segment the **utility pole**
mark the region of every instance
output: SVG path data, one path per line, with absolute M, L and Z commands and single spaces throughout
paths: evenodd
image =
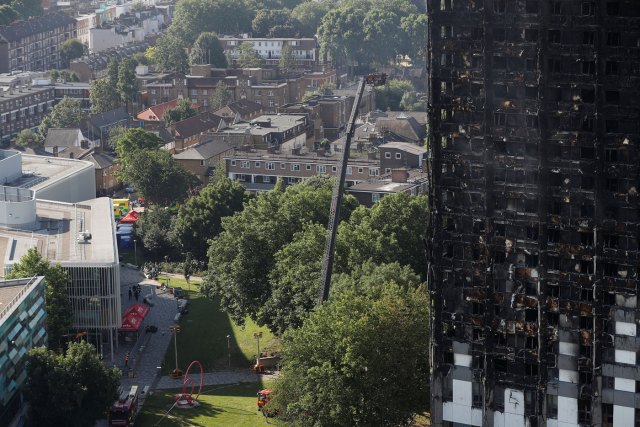
M 170 326 L 170 332 L 173 333 L 174 337 L 174 342 L 175 362 L 176 366 L 175 369 L 172 374 L 174 378 L 181 377 L 183 373 L 179 370 L 178 363 L 177 342 L 177 335 L 180 331 L 180 325 L 173 325 L 175 326 Z
M 260 357 L 260 347 L 259 342 L 260 344 L 260 338 L 262 338 L 262 332 L 256 332 L 255 334 L 254 332 L 254 337 L 257 341 L 257 359 L 261 358 Z
M 226 338 L 227 338 L 228 350 L 228 367 L 230 370 L 231 366 L 231 362 L 230 347 L 230 335 L 227 335 Z

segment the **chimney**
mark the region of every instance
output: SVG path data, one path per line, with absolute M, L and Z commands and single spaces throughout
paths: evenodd
M 393 169 L 391 173 L 391 179 L 393 183 L 406 183 L 409 177 L 409 174 L 406 169 Z
M 53 157 L 58 157 L 58 146 L 54 146 L 53 149 Z

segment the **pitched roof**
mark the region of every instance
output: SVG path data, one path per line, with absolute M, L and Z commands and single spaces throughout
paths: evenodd
M 403 142 L 390 142 L 380 145 L 379 148 L 381 149 L 385 148 L 389 148 L 401 150 L 409 153 L 418 155 L 427 153 L 427 149 L 424 148 L 415 144 Z
M 183 138 L 187 138 L 207 131 L 213 129 L 217 130 L 224 118 L 211 113 L 203 113 L 175 123 L 174 126 L 176 136 Z
M 230 150 L 234 148 L 233 146 L 218 140 L 210 140 L 194 146 L 183 152 L 173 155 L 174 158 L 178 160 L 206 160 Z
M 242 117 L 250 116 L 256 113 L 261 113 L 263 110 L 263 106 L 255 102 L 246 99 L 242 99 L 230 103 L 226 106 L 215 112 L 217 114 L 219 110 L 222 114 L 220 115 L 228 115 L 229 110 L 233 115 L 238 114 Z
M 75 25 L 76 20 L 66 14 L 58 13 L 52 13 L 45 15 L 31 18 L 25 21 L 17 21 L 9 25 L 4 26 L 0 26 L 0 37 L 8 42 L 17 41 L 30 36 L 41 33 L 50 31 L 63 26 L 71 25 Z
M 116 108 L 117 109 L 98 114 L 93 115 L 89 117 L 89 121 L 94 127 L 99 128 L 127 120 L 131 118 L 123 107 Z
M 381 117 L 376 120 L 375 127 L 378 132 L 387 131 L 394 133 L 412 141 L 421 142 L 427 134 L 424 126 L 419 124 L 415 118 L 410 117 L 387 118 Z
M 162 121 L 165 113 L 169 110 L 177 107 L 178 103 L 181 99 L 175 99 L 170 101 L 152 106 L 141 112 L 135 117 L 139 120 L 146 121 Z M 196 110 L 197 110 L 201 107 L 197 104 L 193 104 L 192 102 L 191 106 Z
M 104 153 L 96 153 L 94 152 L 82 158 L 82 160 L 86 160 L 92 162 L 97 170 L 105 169 L 111 166 L 115 163 L 115 159 L 112 157 Z
M 80 129 L 76 128 L 52 128 L 48 130 L 46 138 L 44 142 L 44 146 L 49 147 L 59 146 L 60 147 L 73 147 L 77 145 L 78 139 L 78 134 L 82 135 Z

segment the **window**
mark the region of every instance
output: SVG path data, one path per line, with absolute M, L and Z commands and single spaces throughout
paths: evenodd
M 231 160 L 231 166 L 236 166 L 236 160 Z
M 526 13 L 533 14 L 537 14 L 539 9 L 539 0 L 527 0 L 525 5 L 525 9 Z
M 332 172 L 335 173 L 337 172 L 337 166 L 332 166 Z
M 191 96 L 197 96 L 197 89 L 192 89 L 190 92 Z
M 250 162 L 248 161 L 242 161 L 241 164 L 241 168 L 244 168 L 249 169 L 250 167 Z
M 562 11 L 561 2 L 559 1 L 554 1 L 553 3 L 552 1 L 551 10 L 553 15 L 560 15 Z
M 369 176 L 379 176 L 379 168 L 369 168 Z
M 391 173 L 391 168 L 385 168 L 385 174 L 387 174 Z
M 402 158 L 402 157 L 401 153 L 395 153 L 395 159 L 398 160 Z
M 610 104 L 619 104 L 620 100 L 620 92 L 618 91 L 606 91 L 605 94 L 606 102 Z
M 595 100 L 595 90 L 593 89 L 581 89 L 581 91 L 580 96 L 583 102 L 589 103 L 593 103 Z
M 452 4 L 453 0 L 441 0 L 440 3 L 440 10 L 443 11 L 450 11 L 452 8 Z
M 611 2 L 607 2 L 606 9 L 608 15 L 611 16 L 618 16 L 619 14 L 619 3 L 615 1 L 609 1 Z
M 385 152 L 385 157 L 386 159 L 390 159 L 391 157 L 391 153 L 389 152 Z
M 561 34 L 559 30 L 550 30 L 549 29 L 548 34 L 549 43 L 560 43 L 561 41 Z
M 361 167 L 358 168 L 358 173 L 361 174 L 363 174 L 363 168 Z
M 606 132 L 618 132 L 619 124 L 617 120 L 605 120 L 605 128 Z
M 594 2 L 584 2 L 582 5 L 582 15 L 585 16 L 593 16 L 595 13 L 595 7 Z
M 291 164 L 291 171 L 295 171 L 296 172 L 300 171 L 300 164 Z
M 617 61 L 607 61 L 605 67 L 605 73 L 608 75 L 618 75 L 618 69 L 619 69 Z
M 204 166 L 205 165 L 205 161 L 204 160 L 200 160 L 200 166 Z
M 261 166 L 261 162 L 255 162 L 254 165 L 257 169 L 258 168 Z
M 317 165 L 316 168 L 317 173 L 326 173 L 326 166 L 324 165 Z
M 312 165 L 310 164 L 306 164 L 306 169 L 307 171 L 311 171 L 312 167 Z
M 526 86 L 525 89 L 525 97 L 528 99 L 537 99 L 538 93 L 538 87 L 536 86 Z
M 352 168 L 351 166 L 347 166 L 346 171 L 346 175 L 352 175 Z
M 537 67 L 537 58 L 526 58 L 525 63 L 525 69 L 528 71 L 535 71 L 535 70 Z
M 538 116 L 536 115 L 527 115 L 526 118 L 526 126 L 529 128 L 537 128 L 538 126 Z
M 536 42 L 538 38 L 538 30 L 532 29 L 525 29 L 524 32 L 524 40 L 530 42 Z
M 203 89 L 202 91 L 202 95 L 206 95 L 204 96 L 208 95 L 208 91 L 207 89 Z
M 373 203 L 377 203 L 380 199 L 380 194 L 378 193 L 372 193 L 372 201 Z
M 562 62 L 560 59 L 556 58 L 550 58 L 549 61 L 549 70 L 550 72 L 561 73 L 562 71 Z
M 494 0 L 494 13 L 500 14 L 505 13 L 506 9 L 506 0 Z
M 506 123 L 506 115 L 503 113 L 494 113 L 494 124 L 497 126 L 504 126 Z
M 281 170 L 285 170 L 286 168 L 286 164 L 284 163 L 280 163 L 280 168 Z
M 506 69 L 506 57 L 500 56 L 494 56 L 493 59 L 493 69 L 499 70 L 503 70 Z
M 621 42 L 621 36 L 620 32 L 609 32 L 607 35 L 607 45 L 610 46 L 620 46 Z
M 594 45 L 595 39 L 595 33 L 591 31 L 585 31 L 583 34 L 583 44 L 586 45 Z
M 582 64 L 582 72 L 583 74 L 594 75 L 595 73 L 595 61 L 583 61 Z
M 504 42 L 506 39 L 506 30 L 503 28 L 498 28 L 494 29 L 494 41 L 497 42 Z
M 268 170 L 275 170 L 275 163 L 273 162 L 265 162 L 265 169 Z

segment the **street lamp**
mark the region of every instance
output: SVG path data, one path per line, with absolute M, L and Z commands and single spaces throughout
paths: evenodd
M 231 364 L 230 347 L 230 335 L 227 335 L 226 338 L 227 338 L 228 350 L 228 367 L 229 369 L 231 368 Z
M 257 341 L 257 352 L 258 350 L 257 357 L 257 362 L 259 361 L 260 355 L 260 348 L 259 341 L 260 343 L 260 338 L 262 338 L 262 332 L 257 332 L 255 333 L 254 334 L 254 339 L 258 340 Z
M 137 240 L 135 239 L 133 240 L 134 244 L 134 260 L 136 267 L 137 265 Z
M 182 372 L 180 370 L 178 366 L 177 342 L 177 335 L 180 331 L 180 325 L 173 325 L 175 326 L 170 326 L 170 332 L 173 334 L 174 338 L 174 343 L 175 359 L 176 367 L 173 373 L 174 378 L 176 378 L 182 376 Z

